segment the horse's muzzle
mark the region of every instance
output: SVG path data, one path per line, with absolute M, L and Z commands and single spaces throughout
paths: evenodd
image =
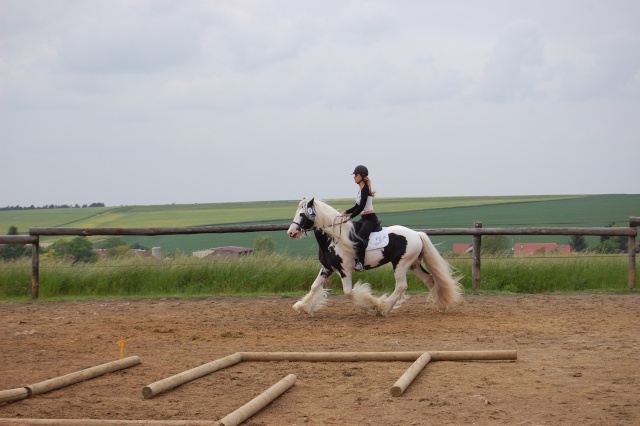
M 295 224 L 292 223 L 289 228 L 288 227 L 287 233 L 290 239 L 300 238 L 301 234 L 301 230 L 299 226 Z

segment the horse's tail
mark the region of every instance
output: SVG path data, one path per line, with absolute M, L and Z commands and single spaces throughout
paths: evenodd
M 433 277 L 434 285 L 430 290 L 429 297 L 438 309 L 444 309 L 455 304 L 461 299 L 462 287 L 459 281 L 459 277 L 454 275 L 454 271 L 450 264 L 442 257 L 425 232 L 419 232 L 423 247 L 422 252 L 422 260 Z

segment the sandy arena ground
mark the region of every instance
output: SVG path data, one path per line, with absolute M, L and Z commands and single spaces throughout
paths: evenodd
M 297 299 L 274 297 L 136 300 L 102 300 L 75 302 L 0 303 L 1 372 L 0 390 L 21 387 L 118 359 L 120 339 L 131 338 L 125 347 L 125 356 L 138 355 L 143 359 L 139 365 L 50 392 L 0 406 L 0 418 L 80 419 L 219 420 L 292 372 L 299 377 L 295 385 L 266 408 L 247 421 L 246 425 L 412 425 L 473 424 L 548 425 L 640 425 L 640 331 L 638 327 L 640 293 L 620 294 L 573 294 L 492 296 L 466 295 L 460 305 L 444 314 L 430 307 L 424 294 L 415 295 L 388 318 L 372 316 L 354 307 L 344 296 L 331 296 L 328 306 L 312 318 L 296 314 L 290 307 Z M 400 397 L 390 396 L 390 388 L 412 363 L 408 362 L 318 362 L 244 362 L 216 372 L 149 399 L 142 398 L 143 386 L 239 351 L 423 351 L 517 349 L 518 361 L 431 362 Z

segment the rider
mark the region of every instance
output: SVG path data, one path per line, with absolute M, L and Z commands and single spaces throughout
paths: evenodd
M 356 241 L 356 263 L 355 270 L 360 271 L 365 270 L 363 266 L 366 246 L 371 232 L 379 222 L 373 208 L 373 197 L 375 197 L 375 192 L 372 188 L 367 167 L 361 165 L 357 165 L 353 173 L 355 183 L 360 187 L 356 200 L 356 204 L 351 208 L 341 213 L 341 216 L 350 215 L 345 218 L 343 222 L 346 222 L 361 214 L 360 222 L 361 226 L 358 232 L 358 237 Z

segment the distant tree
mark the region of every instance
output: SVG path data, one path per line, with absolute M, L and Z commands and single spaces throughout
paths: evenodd
M 74 264 L 80 262 L 93 262 L 97 260 L 98 256 L 93 251 L 93 247 L 90 241 L 85 237 L 79 236 L 70 240 L 68 239 L 62 239 L 55 242 L 50 248 L 50 252 L 52 252 L 55 257 L 72 258 Z
M 31 246 L 26 244 L 5 244 L 0 250 L 0 259 L 5 260 L 12 260 L 17 259 L 23 257 L 29 256 L 31 252 Z M 18 228 L 12 225 L 9 228 L 7 235 L 19 235 Z
M 626 252 L 628 249 L 628 238 L 623 236 L 600 236 L 600 244 L 596 250 L 602 253 L 611 253 Z M 612 223 L 606 227 L 618 227 L 617 223 Z
M 571 235 L 569 244 L 573 252 L 584 252 L 588 250 L 588 244 L 585 239 L 584 235 Z
M 602 253 L 615 253 L 626 252 L 628 249 L 628 242 L 627 244 L 628 238 L 620 236 L 616 236 L 610 238 L 606 240 L 598 246 L 597 250 Z
M 490 235 L 482 238 L 481 249 L 481 254 L 504 254 L 510 251 L 510 241 L 508 237 L 504 235 Z
M 275 248 L 275 242 L 272 236 L 266 235 L 262 235 L 255 238 L 254 244 L 258 253 L 265 254 L 272 253 Z

